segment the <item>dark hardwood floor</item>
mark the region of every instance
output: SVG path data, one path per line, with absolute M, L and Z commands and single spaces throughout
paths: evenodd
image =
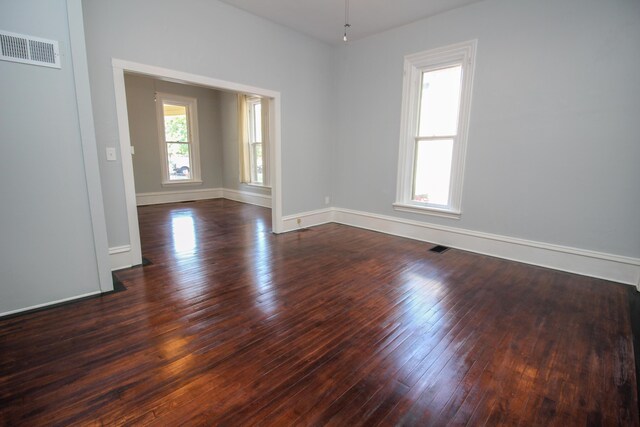
M 0 321 L 0 424 L 5 425 L 255 425 L 561 425 L 638 425 L 635 367 L 626 286 L 451 249 L 441 254 L 428 251 L 433 245 L 335 224 L 277 236 L 270 233 L 270 212 L 266 209 L 220 199 L 139 208 L 143 253 L 153 264 L 117 272 L 127 291 Z

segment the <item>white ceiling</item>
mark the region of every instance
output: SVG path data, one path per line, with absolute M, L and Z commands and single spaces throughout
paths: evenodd
M 345 5 L 343 0 L 220 0 L 226 3 L 311 36 L 331 44 L 337 44 L 342 42 Z M 477 2 L 482 0 L 349 0 L 350 19 L 349 40 L 355 40 L 449 10 Z

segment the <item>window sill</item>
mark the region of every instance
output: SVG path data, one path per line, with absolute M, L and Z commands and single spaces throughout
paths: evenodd
M 202 180 L 182 180 L 180 181 L 166 181 L 161 183 L 162 186 L 165 187 L 179 186 L 186 185 L 202 185 Z
M 251 186 L 251 187 L 255 187 L 267 189 L 271 189 L 271 186 L 267 185 L 252 183 L 244 183 L 244 185 Z
M 416 213 L 424 215 L 428 215 L 448 218 L 455 219 L 461 219 L 461 211 L 456 211 L 416 205 L 405 203 L 398 202 L 393 204 L 394 210 L 406 212 Z

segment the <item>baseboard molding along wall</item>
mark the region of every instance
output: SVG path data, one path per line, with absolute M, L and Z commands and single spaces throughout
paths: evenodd
M 0 318 L 7 316 L 39 309 L 60 304 L 93 296 L 101 294 L 102 292 L 98 290 L 93 292 L 83 294 L 62 299 L 23 308 L 2 313 L 0 313 Z
M 334 216 L 335 210 L 332 208 L 327 208 L 325 209 L 315 210 L 283 217 L 283 232 L 289 232 L 313 226 L 325 224 L 330 222 L 334 222 Z
M 245 203 L 251 204 L 268 208 L 272 208 L 272 199 L 270 195 L 266 195 L 257 193 L 228 189 L 222 189 L 222 196 L 223 198 Z
M 219 198 L 223 197 L 223 188 L 214 188 L 212 189 L 188 189 L 172 191 L 141 193 L 136 194 L 136 202 L 137 206 L 142 206 L 158 204 L 181 202 Z
M 477 253 L 548 268 L 612 281 L 640 287 L 640 259 L 515 238 L 499 235 L 425 223 L 393 217 L 340 208 L 328 208 L 284 217 L 284 231 L 293 231 L 297 229 L 332 222 L 451 247 Z
M 635 286 L 640 290 L 640 259 L 569 247 L 452 227 L 431 224 L 399 218 L 340 208 L 326 208 L 283 217 L 283 232 L 287 232 L 332 222 L 451 247 L 472 252 L 582 275 L 598 278 Z M 177 192 L 148 193 L 138 195 L 138 205 L 161 203 L 224 197 L 229 199 L 266 207 L 271 207 L 271 196 L 226 189 L 210 189 L 208 190 L 192 190 Z M 128 246 L 109 249 L 112 269 L 126 268 L 131 266 L 128 256 Z
M 257 193 L 221 188 L 215 188 L 211 189 L 189 189 L 172 191 L 160 192 L 140 193 L 136 194 L 136 202 L 137 206 L 142 206 L 158 204 L 171 203 L 190 201 L 223 198 L 264 207 L 271 208 L 271 196 Z
M 109 248 L 109 254 L 111 269 L 113 271 L 132 267 L 131 254 L 131 249 L 130 245 L 121 246 Z

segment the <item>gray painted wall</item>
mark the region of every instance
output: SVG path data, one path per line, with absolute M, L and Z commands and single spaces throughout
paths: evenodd
M 559 1 L 487 0 L 349 44 L 337 50 L 339 87 L 335 104 L 340 114 L 331 167 L 323 172 L 333 176 L 332 191 L 335 206 L 621 255 L 640 257 L 640 80 L 637 75 L 640 68 L 640 3 L 636 0 L 565 0 Z M 460 221 L 395 212 L 391 206 L 395 198 L 404 55 L 476 38 L 478 47 L 462 205 L 463 216 Z
M 270 189 L 239 183 L 239 167 L 237 137 L 237 94 L 229 92 L 164 81 L 144 76 L 125 74 L 125 80 L 131 142 L 136 147 L 133 159 L 136 193 L 175 191 L 182 189 L 223 188 L 259 194 L 270 195 Z M 160 150 L 158 139 L 155 92 L 161 92 L 196 98 L 198 103 L 198 115 L 202 184 L 187 184 L 163 187 L 161 183 Z
M 133 160 L 136 193 L 175 191 L 186 189 L 222 188 L 222 133 L 220 117 L 219 97 L 222 92 L 196 86 L 173 83 L 136 75 L 125 75 L 125 79 L 131 143 L 135 148 Z M 161 158 L 157 124 L 157 116 L 155 98 L 156 91 L 197 99 L 201 176 L 202 184 L 186 184 L 162 186 Z
M 125 0 L 85 0 L 83 4 L 91 86 L 109 241 L 111 247 L 129 244 L 120 156 L 118 162 L 106 162 L 105 147 L 118 147 L 118 133 L 111 59 L 117 58 L 279 91 L 282 97 L 282 135 L 283 215 L 312 210 L 324 207 L 324 195 L 329 194 L 330 182 L 327 166 L 330 162 L 330 145 L 334 137 L 333 120 L 335 74 L 332 47 L 306 36 L 217 1 L 186 0 L 179 2 L 164 0 L 144 0 L 133 2 Z
M 0 137 L 3 159 L 0 169 L 0 192 L 4 201 L 0 204 L 0 223 L 3 227 L 0 242 L 0 313 L 99 291 L 98 276 L 80 134 L 69 39 L 66 4 L 65 0 L 30 0 L 26 1 L 3 1 L 0 17 L 0 29 L 60 41 L 62 70 L 0 61 L 0 95 Z

